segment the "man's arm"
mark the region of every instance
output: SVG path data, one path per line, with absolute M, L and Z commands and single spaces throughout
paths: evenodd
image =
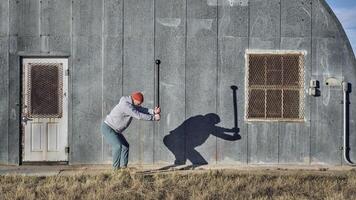
M 144 108 L 142 113 L 141 110 L 143 109 L 139 109 L 138 107 L 131 105 L 133 104 L 127 103 L 125 109 L 125 113 L 137 119 L 141 120 L 145 120 L 150 121 L 155 120 L 155 119 L 154 115 L 149 114 L 149 109 L 145 109 Z
M 144 107 L 138 106 L 133 106 L 140 112 L 146 114 L 154 115 L 155 114 L 153 109 L 149 109 Z

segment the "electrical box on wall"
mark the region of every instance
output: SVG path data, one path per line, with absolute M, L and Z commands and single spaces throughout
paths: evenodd
M 319 81 L 314 79 L 315 80 L 310 80 L 309 86 L 308 93 L 310 96 L 318 96 L 320 95 L 319 86 L 320 88 Z
M 319 86 L 319 82 L 316 80 L 311 80 L 310 83 L 310 87 L 313 88 L 318 88 Z
M 316 96 L 317 94 L 317 89 L 315 88 L 309 88 L 308 92 L 310 96 Z

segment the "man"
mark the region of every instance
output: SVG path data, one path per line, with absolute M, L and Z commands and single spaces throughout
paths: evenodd
M 106 141 L 112 145 L 113 168 L 116 169 L 123 168 L 127 168 L 128 161 L 129 145 L 125 138 L 122 134 L 125 129 L 129 126 L 131 122 L 133 117 L 140 120 L 156 121 L 160 121 L 160 110 L 159 106 L 154 109 L 148 109 L 140 106 L 144 100 L 142 92 L 134 92 L 129 96 L 123 96 L 118 103 L 106 117 L 106 118 L 102 124 L 101 129 L 103 135 Z

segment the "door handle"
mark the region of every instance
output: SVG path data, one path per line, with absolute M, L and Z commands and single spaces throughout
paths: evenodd
M 22 122 L 26 125 L 27 125 L 27 121 L 31 121 L 33 120 L 27 117 L 28 116 L 23 116 L 22 118 Z

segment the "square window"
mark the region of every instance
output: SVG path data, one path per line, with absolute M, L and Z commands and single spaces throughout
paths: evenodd
M 303 102 L 304 93 L 303 89 L 304 85 L 304 53 L 287 53 L 280 51 L 282 52 L 260 53 L 247 53 L 246 86 L 246 102 L 245 117 L 247 121 L 304 121 L 304 100 Z

